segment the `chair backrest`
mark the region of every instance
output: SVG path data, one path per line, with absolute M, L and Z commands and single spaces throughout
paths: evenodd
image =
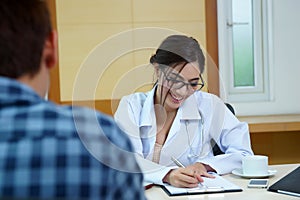
M 214 156 L 224 154 L 224 153 L 217 144 L 214 140 L 215 139 L 211 139 L 211 144 Z M 230 111 L 235 115 L 235 111 L 231 104 L 227 103 L 225 103 L 225 104 Z
M 232 105 L 228 103 L 225 103 L 225 104 L 230 111 L 235 115 L 235 111 Z

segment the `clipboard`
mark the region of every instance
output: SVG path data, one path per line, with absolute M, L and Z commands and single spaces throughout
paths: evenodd
M 242 190 L 240 187 L 223 178 L 223 177 L 215 173 L 211 173 L 216 177 L 214 179 L 210 178 L 203 177 L 204 181 L 203 183 L 199 184 L 199 186 L 195 188 L 179 188 L 172 186 L 168 184 L 161 185 L 161 188 L 170 196 L 194 195 L 203 194 L 219 193 L 236 192 L 241 192 Z

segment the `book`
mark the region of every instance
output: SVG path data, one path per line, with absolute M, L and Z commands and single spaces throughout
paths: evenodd
M 190 195 L 203 194 L 216 193 L 235 192 L 239 192 L 243 190 L 238 186 L 232 183 L 221 176 L 215 173 L 211 173 L 216 177 L 214 178 L 209 178 L 203 177 L 204 181 L 203 183 L 199 183 L 198 187 L 194 188 L 180 188 L 172 186 L 168 184 L 161 185 L 162 189 L 170 196 Z
M 294 170 L 280 179 L 269 187 L 268 190 L 269 191 L 274 192 L 291 195 L 300 197 L 300 188 L 299 184 L 300 176 L 300 166 Z

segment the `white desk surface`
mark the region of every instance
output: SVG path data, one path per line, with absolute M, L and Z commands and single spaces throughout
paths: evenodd
M 191 200 L 195 199 L 212 200 L 253 200 L 273 200 L 300 199 L 299 197 L 288 195 L 281 194 L 273 192 L 270 192 L 265 189 L 247 188 L 247 185 L 250 179 L 243 178 L 232 174 L 228 174 L 223 176 L 225 178 L 235 184 L 241 187 L 244 190 L 241 192 L 226 193 L 208 194 L 195 195 L 177 196 L 169 197 L 159 186 L 155 186 L 145 191 L 145 193 L 148 200 L 162 200 L 166 199 L 179 200 Z M 284 176 L 299 166 L 300 166 L 300 162 L 299 164 L 272 165 L 269 166 L 270 169 L 276 169 L 277 173 L 273 176 L 269 178 L 269 186 L 271 185 Z

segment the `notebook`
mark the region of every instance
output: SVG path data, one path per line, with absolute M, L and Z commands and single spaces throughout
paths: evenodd
M 211 173 L 216 177 L 214 179 L 210 178 L 203 177 L 204 181 L 203 183 L 199 184 L 199 186 L 195 188 L 178 188 L 167 184 L 161 185 L 162 189 L 170 196 L 190 195 L 203 194 L 215 193 L 234 192 L 239 192 L 243 190 L 238 186 L 225 179 L 219 175 L 215 173 Z
M 279 180 L 268 188 L 268 191 L 276 192 L 300 197 L 300 166 L 294 170 Z

